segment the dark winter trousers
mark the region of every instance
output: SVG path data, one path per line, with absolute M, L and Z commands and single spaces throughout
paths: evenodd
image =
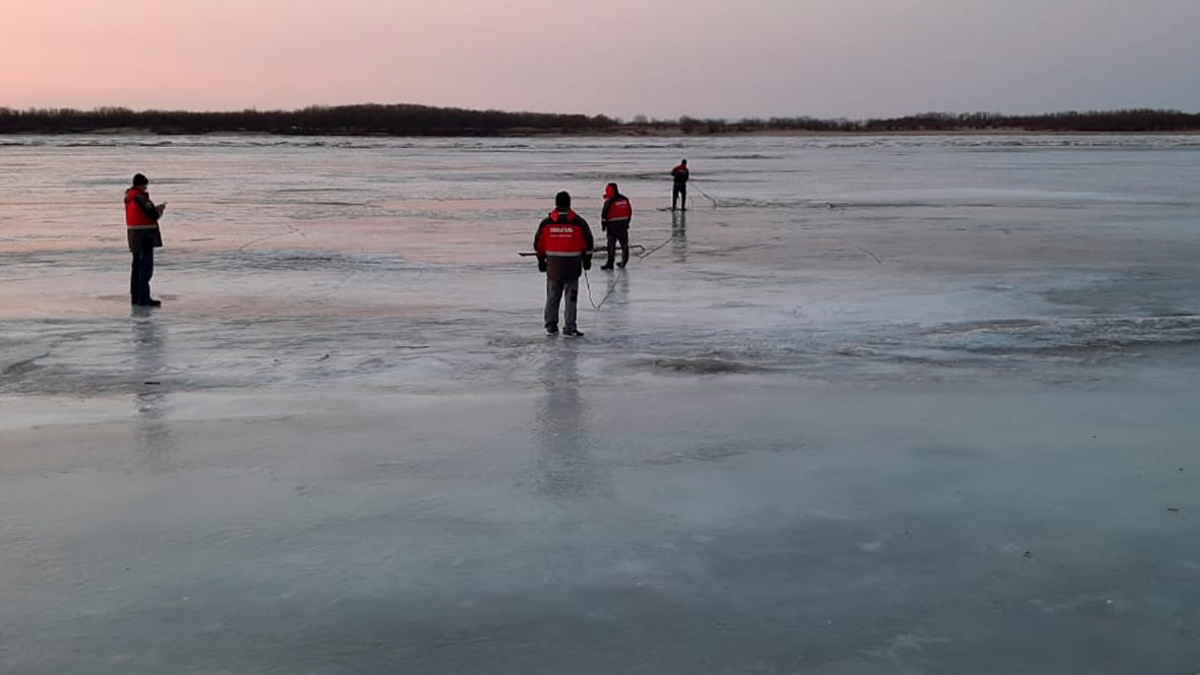
M 678 199 L 681 203 L 680 205 L 686 211 L 686 204 L 687 192 L 686 183 L 674 183 L 672 197 L 672 210 L 676 209 L 676 203 Z
M 137 304 L 148 301 L 150 297 L 150 282 L 154 271 L 153 248 L 147 247 L 141 253 L 132 253 L 131 278 L 130 284 L 131 302 Z
M 570 280 L 555 280 L 547 277 L 547 296 L 544 313 L 545 326 L 546 330 L 557 329 L 560 303 L 565 293 L 565 331 L 570 332 L 576 330 L 578 294 L 579 282 L 578 278 Z
M 628 262 L 629 256 L 628 229 L 628 224 L 624 225 L 609 225 L 606 230 L 607 234 L 607 260 L 604 267 L 610 268 L 614 265 L 616 246 L 619 242 L 622 252 L 622 256 L 621 265 L 624 266 Z

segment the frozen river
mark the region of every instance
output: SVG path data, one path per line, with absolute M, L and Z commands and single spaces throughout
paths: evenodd
M 89 136 L 0 138 L 0 673 L 20 675 L 203 673 L 626 673 L 733 674 L 1190 673 L 1200 670 L 1200 415 L 1200 191 L 1200 136 L 1067 136 L 458 139 Z M 544 283 L 527 251 L 537 224 L 563 188 L 599 234 L 600 195 L 615 180 L 635 205 L 631 239 L 642 254 L 616 275 L 593 268 L 580 300 L 581 341 L 545 337 L 540 322 Z M 136 171 L 149 175 L 153 199 L 169 202 L 153 286 L 163 308 L 130 310 L 121 195 Z M 671 213 L 669 169 L 685 156 L 695 176 L 688 213 Z

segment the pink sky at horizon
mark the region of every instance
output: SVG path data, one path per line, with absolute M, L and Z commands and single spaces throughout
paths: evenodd
M 935 110 L 1020 112 L 1137 107 L 1200 109 L 1200 48 L 1192 33 L 1200 24 L 1200 4 L 1190 0 L 1058 0 L 1054 3 L 1020 0 L 698 0 L 686 3 L 649 0 L 187 0 L 150 4 L 97 0 L 0 1 L 0 106 L 215 110 L 278 109 L 374 102 L 672 118 L 685 114 L 704 117 L 796 115 L 863 117 Z

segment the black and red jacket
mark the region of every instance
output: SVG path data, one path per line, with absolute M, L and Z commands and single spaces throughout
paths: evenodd
M 556 210 L 542 220 L 535 235 L 534 244 L 538 260 L 547 262 L 547 275 L 553 280 L 570 280 L 578 278 L 582 273 L 582 261 L 586 258 L 590 259 L 594 244 L 593 234 L 587 222 L 572 210 Z
M 617 228 L 628 227 L 631 221 L 633 211 L 630 200 L 609 186 L 606 187 L 605 200 L 601 214 L 602 228 L 606 229 L 610 226 Z
M 124 199 L 126 211 L 126 221 L 128 229 L 154 229 L 158 227 L 158 220 L 159 214 L 157 208 L 150 199 L 147 189 L 142 186 L 134 186 L 127 189 Z

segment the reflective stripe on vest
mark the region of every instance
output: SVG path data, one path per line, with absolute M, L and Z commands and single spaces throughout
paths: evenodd
M 632 210 L 629 200 L 623 197 L 616 197 L 609 205 L 607 213 L 607 222 L 622 221 L 627 221 L 631 218 Z
M 564 219 L 560 220 L 560 212 L 556 210 L 550 213 L 551 224 L 544 227 L 543 231 L 545 255 L 549 257 L 577 257 L 582 256 L 586 248 L 586 241 L 581 227 L 576 223 L 577 215 L 572 211 L 566 211 Z

